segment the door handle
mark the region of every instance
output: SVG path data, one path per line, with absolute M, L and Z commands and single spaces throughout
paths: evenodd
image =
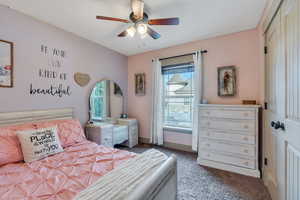
M 276 122 L 272 121 L 271 123 L 271 127 L 273 127 L 274 129 Z
M 271 127 L 272 127 L 276 130 L 280 129 L 284 131 L 285 130 L 285 126 L 283 122 L 282 124 L 280 121 L 275 122 L 273 120 L 271 123 Z

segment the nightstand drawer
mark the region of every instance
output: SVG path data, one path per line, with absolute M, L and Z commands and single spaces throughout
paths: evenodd
M 104 138 L 103 139 L 101 142 L 101 146 L 102 145 L 109 147 L 113 147 L 113 142 L 112 138 L 108 137 Z

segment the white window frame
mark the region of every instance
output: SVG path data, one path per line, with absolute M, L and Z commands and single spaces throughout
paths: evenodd
M 166 93 L 165 86 L 166 88 L 165 81 L 165 76 L 167 76 L 167 74 L 163 74 L 163 100 L 163 116 L 164 130 L 167 131 L 171 131 L 183 133 L 190 134 L 192 134 L 192 130 L 193 110 L 193 99 L 194 97 L 189 96 L 191 95 L 185 96 L 178 96 L 174 98 L 186 98 L 184 97 L 192 98 L 191 102 L 190 103 L 190 107 L 191 123 L 191 127 L 175 126 L 166 125 L 165 122 L 165 117 L 166 99 Z M 193 81 L 194 76 L 193 72 L 191 72 L 192 74 L 191 78 L 190 83 L 193 84 L 194 84 L 194 79 Z M 186 67 L 193 65 L 194 64 L 190 64 Z M 194 87 L 192 86 L 191 92 L 192 91 Z M 178 66 L 174 66 L 175 69 Z M 179 65 L 178 65 L 179 67 L 181 66 Z

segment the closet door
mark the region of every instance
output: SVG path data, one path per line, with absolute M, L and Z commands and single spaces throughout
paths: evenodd
M 271 192 L 274 199 L 283 200 L 300 200 L 300 108 L 300 14 L 300 0 L 285 0 L 276 17 L 266 35 L 266 40 L 269 51 L 267 58 L 266 91 L 266 97 L 270 107 L 266 110 L 265 131 L 266 136 L 265 139 L 266 155 L 270 161 L 267 166 L 266 173 L 267 178 L 272 181 L 271 188 Z
M 281 180 L 279 176 L 279 171 L 283 170 L 280 165 L 282 155 L 280 155 L 283 150 L 280 144 L 283 140 L 280 138 L 279 129 L 274 129 L 271 125 L 272 122 L 283 121 L 285 114 L 285 65 L 284 44 L 283 23 L 282 25 L 281 11 L 276 16 L 271 25 L 266 35 L 266 44 L 268 48 L 268 52 L 266 58 L 266 100 L 268 104 L 268 108 L 264 114 L 265 118 L 264 145 L 263 145 L 265 154 L 264 156 L 268 159 L 268 163 L 264 166 L 263 173 L 264 178 L 265 182 L 269 189 L 272 196 L 273 200 L 284 200 L 278 197 L 277 190 L 285 186 L 279 187 Z M 284 193 L 284 191 L 280 191 L 280 193 Z

